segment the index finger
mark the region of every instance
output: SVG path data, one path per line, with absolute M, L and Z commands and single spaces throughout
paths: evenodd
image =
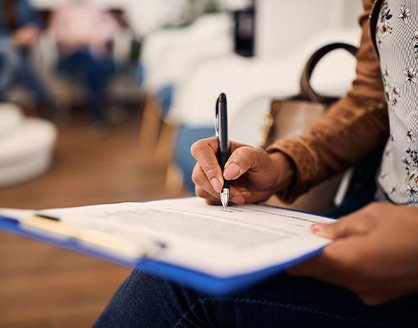
M 219 165 L 218 160 L 216 155 L 219 147 L 218 143 L 218 139 L 215 137 L 208 138 L 202 139 L 194 143 L 191 147 L 191 154 L 197 161 L 200 165 L 204 173 L 210 182 L 215 191 L 219 193 L 222 189 L 223 181 L 222 171 Z

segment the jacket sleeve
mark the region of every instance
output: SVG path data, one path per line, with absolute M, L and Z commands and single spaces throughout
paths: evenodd
M 362 35 L 359 49 L 357 55 L 356 78 L 353 82 L 351 90 L 337 102 L 333 104 L 321 120 L 316 123 L 300 137 L 278 140 L 267 148 L 268 153 L 278 151 L 287 155 L 293 163 L 295 169 L 294 184 L 277 195 L 284 201 L 291 202 L 298 196 L 315 185 L 330 177 L 343 171 L 358 161 L 388 137 L 389 129 L 387 107 L 379 62 L 370 39 L 369 26 L 369 16 L 371 8 L 371 1 L 364 0 L 365 11 L 359 21 L 362 28 Z

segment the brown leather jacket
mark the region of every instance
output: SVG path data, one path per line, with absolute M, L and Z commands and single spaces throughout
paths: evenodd
M 293 162 L 296 169 L 295 182 L 290 189 L 282 192 L 277 196 L 286 201 L 291 201 L 299 195 L 320 182 L 343 171 L 361 159 L 375 147 L 388 138 L 389 130 L 387 106 L 378 57 L 373 44 L 374 35 L 370 33 L 370 21 L 374 21 L 379 12 L 378 8 L 373 8 L 373 17 L 369 17 L 372 7 L 380 7 L 382 0 L 363 0 L 364 12 L 359 21 L 362 28 L 362 35 L 359 49 L 357 55 L 356 78 L 353 82 L 351 90 L 331 107 L 325 116 L 307 132 L 303 136 L 289 139 L 279 140 L 267 148 L 268 151 L 280 151 L 286 154 Z

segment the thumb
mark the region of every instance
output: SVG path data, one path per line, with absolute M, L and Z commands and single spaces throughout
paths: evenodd
M 331 239 L 336 239 L 345 238 L 354 235 L 364 235 L 368 233 L 374 225 L 372 220 L 365 217 L 359 213 L 354 213 L 354 214 L 341 218 L 337 222 L 328 224 L 324 223 L 316 223 L 311 226 L 311 230 L 316 234 L 323 237 Z
M 261 152 L 265 151 L 255 147 L 246 146 L 242 146 L 233 151 L 226 164 L 223 175 L 225 179 L 229 180 L 233 180 L 237 179 L 241 176 L 248 171 L 256 168 L 260 165 L 263 158 Z

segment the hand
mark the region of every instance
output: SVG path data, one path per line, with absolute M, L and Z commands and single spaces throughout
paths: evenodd
M 37 27 L 33 26 L 26 26 L 28 27 L 23 27 L 16 30 L 13 37 L 15 45 L 22 47 L 27 47 L 32 45 L 36 43 L 37 40 L 39 35 L 39 31 Z
M 289 274 L 309 276 L 348 288 L 357 294 L 365 304 L 376 305 L 410 294 L 418 292 L 418 208 L 382 203 L 374 203 L 332 224 L 314 224 L 311 229 L 319 235 L 333 239 L 334 243 L 327 247 L 321 255 L 290 270 Z
M 231 154 L 225 166 L 223 174 L 217 160 L 216 154 L 218 150 L 218 141 L 216 137 L 199 140 L 191 146 L 191 151 L 192 155 L 197 161 L 192 174 L 192 179 L 196 186 L 195 189 L 196 195 L 203 198 L 210 204 L 220 204 L 220 198 L 219 194 L 223 185 L 224 178 L 231 181 L 230 196 L 231 202 L 236 204 L 253 203 L 259 202 L 265 200 L 271 195 L 276 192 L 287 187 L 290 183 L 293 173 L 291 165 L 285 155 L 279 153 L 269 154 L 261 148 L 248 146 L 233 142 L 230 142 L 230 150 Z

